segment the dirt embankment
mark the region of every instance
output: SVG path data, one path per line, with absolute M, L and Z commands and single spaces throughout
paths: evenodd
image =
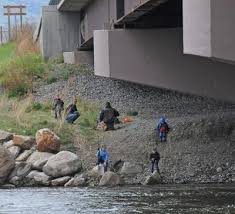
M 83 73 L 67 81 L 63 81 L 40 87 L 35 90 L 35 100 L 42 102 L 47 101 L 53 97 L 59 92 L 63 95 L 64 99 L 71 100 L 74 95 L 78 95 L 84 99 L 102 104 L 109 101 L 123 114 L 131 110 L 139 111 L 138 117 L 134 118 L 134 122 L 124 125 L 116 131 L 103 133 L 96 142 L 85 142 L 76 141 L 77 151 L 81 157 L 85 167 L 90 168 L 94 166 L 95 162 L 95 155 L 98 145 L 102 143 L 107 144 L 111 159 L 111 165 L 120 160 L 136 163 L 143 165 L 144 173 L 137 176 L 137 180 L 141 181 L 145 175 L 149 173 L 149 167 L 148 160 L 149 152 L 157 145 L 159 151 L 162 157 L 160 162 L 160 166 L 164 182 L 169 183 L 185 183 L 189 182 L 198 183 L 223 182 L 235 182 L 235 105 L 201 97 L 188 95 L 170 91 L 100 77 Z M 157 120 L 162 115 L 166 115 L 168 119 L 171 129 L 167 143 L 156 143 L 156 137 L 155 128 Z

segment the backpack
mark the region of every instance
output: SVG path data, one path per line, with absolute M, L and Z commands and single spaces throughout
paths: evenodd
M 168 128 L 166 123 L 162 123 L 161 125 L 160 123 L 160 127 L 159 130 L 161 133 L 165 133 L 168 132 Z
M 114 119 L 114 110 L 112 109 L 105 109 L 104 112 L 104 120 L 103 118 L 104 123 L 108 123 L 113 121 Z

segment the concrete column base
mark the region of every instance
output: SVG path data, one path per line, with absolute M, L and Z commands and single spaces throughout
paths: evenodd
M 76 51 L 72 52 L 64 52 L 63 55 L 64 59 L 64 63 L 71 64 L 75 64 L 79 65 L 84 64 L 94 65 L 94 56 L 92 51 Z

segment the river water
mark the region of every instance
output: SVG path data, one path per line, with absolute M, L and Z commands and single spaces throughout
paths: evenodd
M 31 188 L 0 190 L 0 214 L 22 214 L 33 214 L 37 213 L 44 214 L 74 214 L 76 213 L 87 214 L 112 213 L 110 214 L 129 213 L 158 213 L 167 214 L 188 213 L 193 214 L 208 213 L 215 213 L 228 214 L 235 213 L 235 185 L 191 186 L 193 185 L 162 185 L 164 186 L 146 187 L 129 187 L 107 188 Z

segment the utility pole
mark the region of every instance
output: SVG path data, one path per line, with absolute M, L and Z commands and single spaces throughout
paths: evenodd
M 3 28 L 4 27 L 0 26 L 0 44 L 4 43 L 3 42 Z
M 7 16 L 8 16 L 8 32 L 9 42 L 11 39 L 11 16 L 16 16 L 14 17 L 20 16 L 20 22 L 21 28 L 22 30 L 23 22 L 23 16 L 27 15 L 26 12 L 22 11 L 27 7 L 23 5 L 6 5 L 2 7 L 5 9 L 4 15 Z

